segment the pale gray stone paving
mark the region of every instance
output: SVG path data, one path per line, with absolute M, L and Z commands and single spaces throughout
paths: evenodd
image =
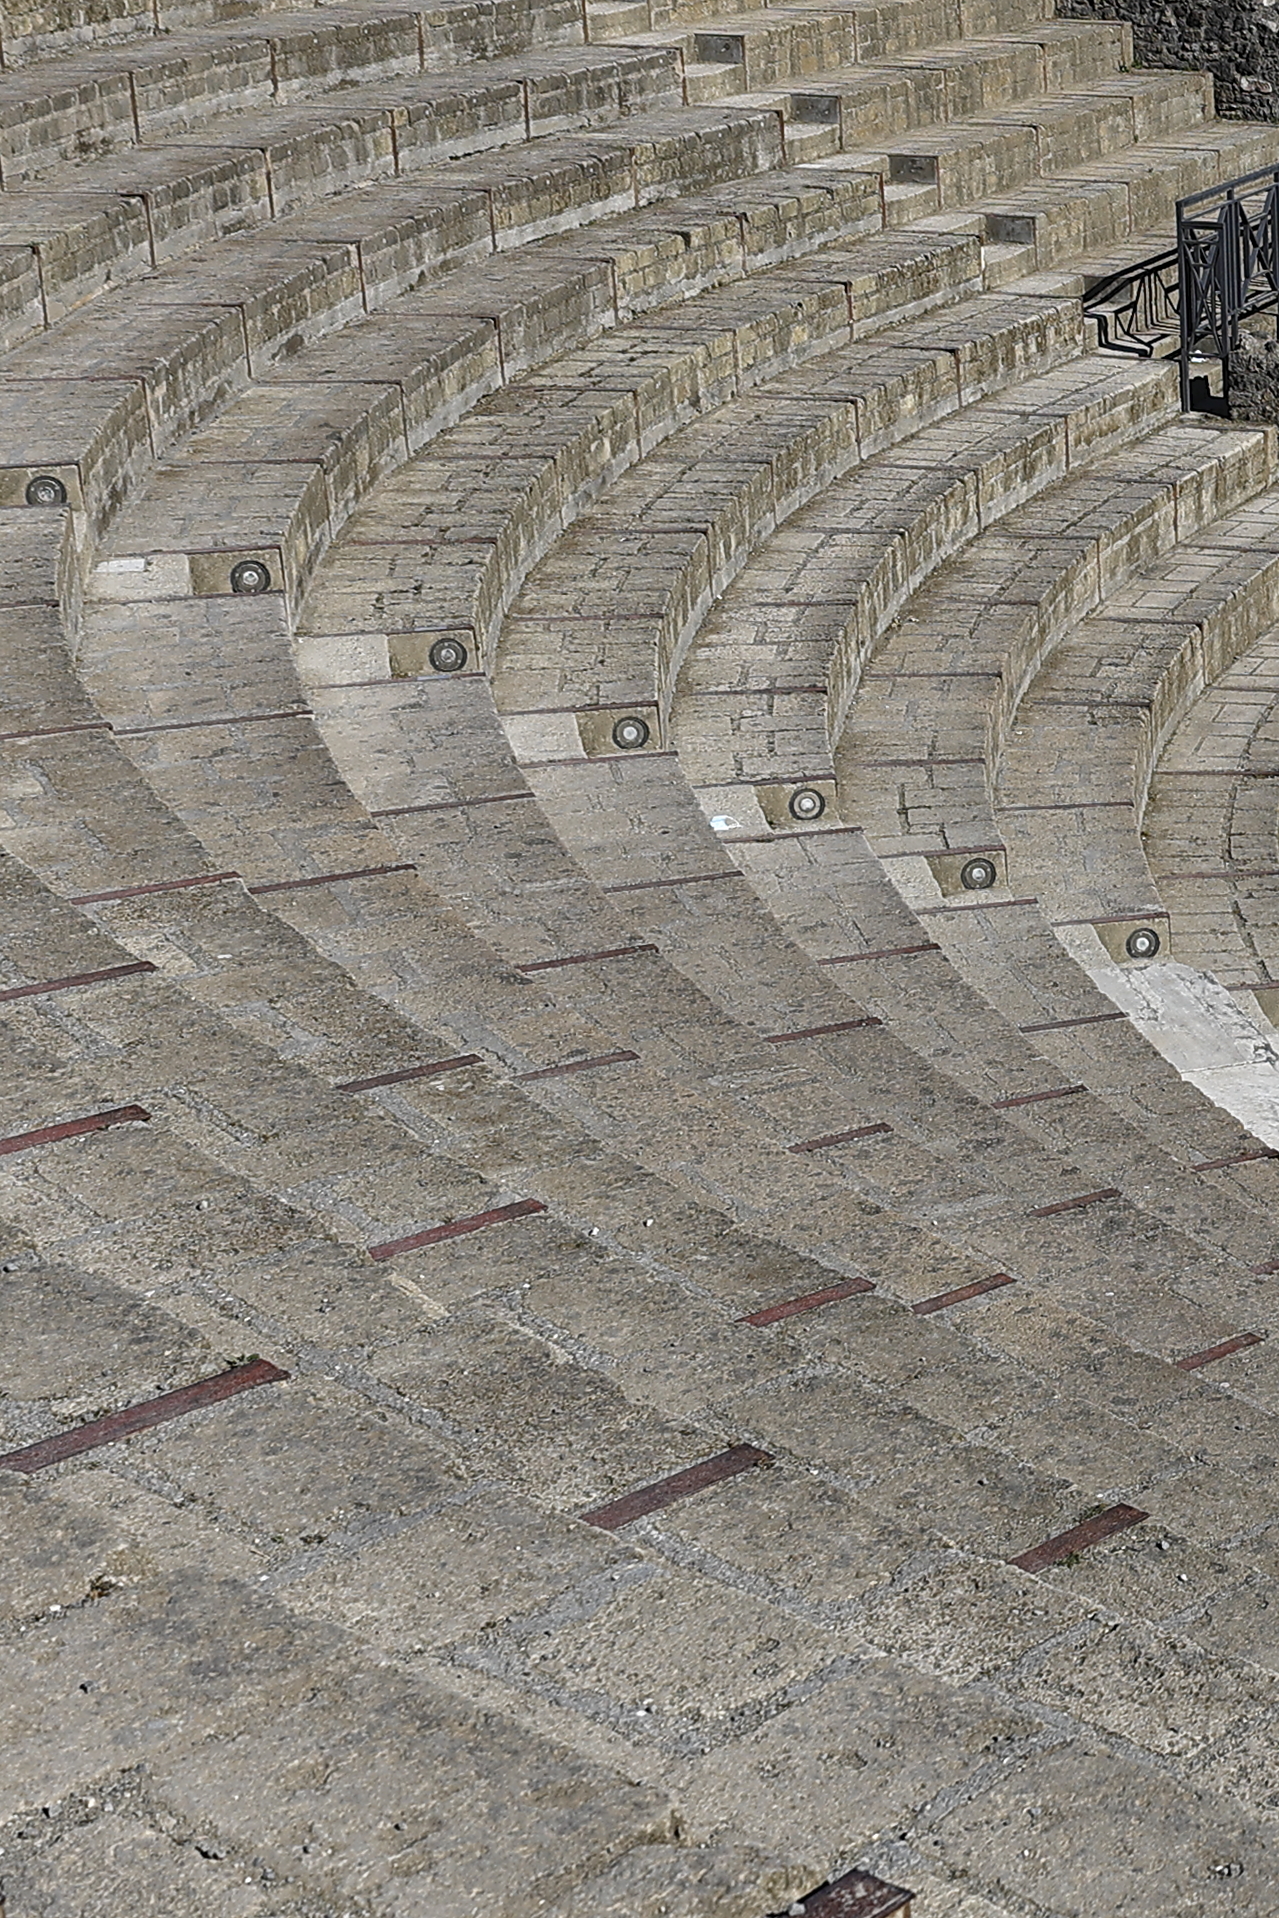
M 180 1483 L 182 1470 L 181 1461 L 184 1441 L 161 1438 L 144 1442 L 144 1453 L 150 1460 L 152 1470 L 158 1469 L 172 1479 L 176 1475 Z M 258 1428 L 259 1440 L 261 1444 L 261 1424 L 264 1416 L 270 1426 L 270 1414 L 259 1413 L 256 1407 L 246 1407 L 233 1431 L 240 1444 L 246 1444 L 254 1427 Z M 522 1402 L 532 1398 L 541 1399 L 542 1393 L 529 1394 L 527 1370 L 518 1370 L 512 1377 L 512 1383 L 516 1386 Z M 626 1639 L 622 1616 L 618 1614 L 610 1631 L 609 1645 L 614 1645 L 614 1634 L 619 1630 L 622 1636 L 616 1643 L 616 1650 L 610 1652 L 610 1660 L 619 1650 L 624 1654 Z M 343 1481 L 343 1497 L 350 1498 L 353 1493 L 358 1502 L 360 1494 L 360 1481 L 358 1470 L 353 1479 L 348 1472 Z M 538 1442 L 539 1474 L 544 1476 L 546 1470 L 545 1447 L 550 1434 L 546 1429 L 540 1429 Z M 758 1637 L 762 1622 L 758 1604 L 753 1604 L 750 1613 L 750 1630 Z M 455 1391 L 450 1398 L 450 1418 L 455 1419 L 460 1413 L 465 1423 L 467 1417 L 465 1406 L 459 1407 Z M 204 1495 L 218 1497 L 216 1476 L 212 1481 L 202 1474 L 201 1484 Z M 735 1699 L 732 1695 L 724 1702 L 731 1713 L 749 1703 L 749 1695 Z M 242 1505 L 244 1493 L 239 1489 L 241 1482 L 238 1478 L 231 1482 L 229 1489 L 231 1498 Z M 721 1634 L 725 1623 L 721 1608 L 711 1610 L 710 1619 Z M 504 1448 L 509 1444 L 514 1428 L 507 1417 L 502 1424 L 502 1440 Z M 387 1489 L 392 1491 L 392 1496 L 402 1496 L 404 1475 L 400 1474 L 393 1487 L 388 1485 Z M 607 1694 L 613 1697 L 617 1708 L 626 1710 L 626 1692 Z M 189 1802 L 186 1793 L 179 1787 L 176 1803 L 181 1807 Z M 261 1525 L 264 1514 L 260 1506 L 253 1510 L 253 1522 Z M 307 1488 L 307 1498 L 313 1501 L 320 1488 L 318 1484 Z M 327 1511 L 312 1504 L 311 1508 L 322 1523 Z M 581 1455 L 573 1465 L 580 1490 Z M 287 1484 L 274 1490 L 275 1498 L 287 1497 Z M 592 1426 L 598 1428 L 598 1408 L 592 1408 Z M 557 1394 L 562 1404 L 564 1385 L 562 1372 Z M 457 1370 L 455 1365 L 449 1364 L 449 1376 L 456 1380 Z M 305 1455 L 299 1452 L 295 1469 L 305 1463 Z M 677 1613 L 673 1613 L 677 1635 L 681 1636 Z M 157 1779 L 167 1776 L 161 1764 L 156 1774 Z M 316 1522 L 305 1517 L 305 1508 L 298 1516 L 302 1522 Z M 699 1620 L 707 1616 L 703 1605 L 698 1611 Z M 716 1641 L 722 1649 L 722 1634 Z M 201 1804 L 207 1803 L 207 1797 L 202 1797 Z M 601 1709 L 609 1710 L 605 1701 Z M 569 1668 L 571 1672 L 578 1669 L 575 1665 Z M 277 1422 L 279 1413 L 273 1408 Z M 225 1492 L 222 1497 L 223 1504 L 227 1496 Z M 645 1708 L 646 1714 L 651 1710 L 650 1706 Z M 204 1634 L 207 1641 L 207 1626 Z M 265 1522 L 271 1523 L 269 1516 Z M 515 1442 L 518 1450 L 518 1437 Z
M 581 1918 L 586 1910 L 757 1918 L 858 1857 L 916 1887 L 933 1918 L 995 1918 L 1007 1908 L 1001 1850 L 955 1881 L 975 1807 L 999 1808 L 1056 1744 L 1085 1763 L 1100 1733 L 1114 1779 L 1196 1846 L 1147 1882 L 1164 1904 L 1224 1832 L 1251 1874 L 1266 1863 L 1243 1806 L 1267 1811 L 1268 1678 L 1158 1613 L 1051 1590 L 953 1547 L 1004 1555 L 1128 1490 L 1212 1548 L 1163 1539 L 1209 1615 L 1241 1620 L 1274 1567 L 1260 1462 L 1273 1451 L 1267 1415 L 1154 1359 L 1145 1420 L 1088 1413 L 1101 1341 L 1116 1397 L 1135 1331 L 1168 1359 L 1248 1323 L 1246 1274 L 1173 1252 L 1182 1291 L 1169 1295 L 1149 1231 L 1112 1207 L 1017 1234 L 1015 1263 L 1077 1343 L 1067 1390 L 1023 1375 L 889 1302 L 855 1298 L 765 1333 L 730 1317 L 859 1266 L 908 1299 L 989 1270 L 899 1212 L 935 1204 L 924 1159 L 901 1161 L 888 1214 L 854 1198 L 842 1167 L 780 1158 L 769 1127 L 826 1122 L 815 1088 L 845 1083 L 856 1038 L 761 1063 L 650 955 L 566 978 L 510 972 L 517 920 L 503 907 L 483 941 L 409 871 L 250 897 L 238 882 L 97 903 L 100 934 L 27 882 L 9 885 L 1 987 L 145 954 L 164 972 L 5 1007 L 11 1123 L 141 1095 L 154 1121 L 4 1160 L 3 1211 L 38 1241 L 49 1327 L 140 1301 L 132 1368 L 72 1385 L 115 1406 L 236 1350 L 268 1344 L 296 1377 L 23 1487 L 43 1543 L 64 1526 L 57 1596 L 17 1621 L 5 1652 L 26 1687 L 9 1767 L 23 1812 L 1 1839 L 10 1907 L 109 1918 L 153 1904 L 307 1918 L 495 1910 L 505 1918 Z M 841 162 L 750 194 L 715 188 L 687 244 L 655 218 L 609 220 L 491 288 L 472 275 L 410 297 L 362 366 L 352 294 L 376 306 L 478 234 L 481 203 L 499 245 L 606 208 L 624 146 L 640 198 L 757 167 L 793 85 L 839 57 L 898 62 L 947 34 L 1017 33 L 1019 50 L 968 55 L 935 119 L 1016 111 L 1035 87 L 1099 83 L 1125 51 L 1121 30 L 1034 23 L 1041 6 L 912 4 L 716 22 L 744 40 L 739 73 L 688 59 L 698 3 L 618 64 L 523 55 L 527 128 L 609 116 L 666 84 L 678 45 L 687 98 L 738 104 L 648 117 L 560 141 L 564 172 L 486 159 L 439 174 L 438 213 L 416 220 L 400 182 L 336 200 L 251 252 L 237 242 L 165 274 L 146 341 L 100 309 L 68 323 L 59 350 L 137 376 L 97 421 L 74 411 L 96 381 L 6 382 L 27 457 L 67 472 L 75 516 L 13 554 L 13 724 L 95 725 L 78 687 L 48 664 L 92 522 L 99 533 L 169 436 L 210 419 L 105 555 L 131 560 L 170 535 L 198 600 L 228 562 L 270 545 L 294 589 L 369 485 L 483 398 L 499 336 L 508 379 L 634 311 L 730 276 L 847 235 L 868 210 L 864 184 L 820 124 L 787 151 Z M 324 753 L 300 705 L 283 605 L 98 602 L 83 670 L 116 725 L 198 725 L 112 741 L 105 729 L 6 744 L 5 843 L 74 895 L 235 869 L 256 885 L 399 861 Z M 413 16 L 277 34 L 280 106 L 260 125 L 279 204 L 387 166 L 386 102 L 415 60 Z M 668 936 L 666 905 L 596 901 L 555 846 L 490 816 L 447 840 L 459 901 L 467 858 L 547 899 L 547 953 L 574 927 Z M 855 1614 L 770 1584 L 786 1497 L 752 1508 L 760 1485 L 820 1488 L 837 1535 L 795 1540 L 815 1576 L 842 1550 L 850 1430 L 885 1467 L 866 1488 Z M 797 1452 L 618 1540 L 563 1518 L 744 1434 Z M 1103 182 L 1042 199 L 1043 255 L 1068 244 L 1086 198 L 1108 243 L 1263 136 L 1240 130 L 1154 162 L 1122 204 Z M 1172 135 L 1195 110 L 1193 84 L 1157 78 L 1045 109 L 1063 162 L 1111 141 L 1139 95 Z M 406 89 L 398 141 L 413 167 L 449 133 L 483 144 L 513 95 L 493 75 L 477 86 Z M 373 1265 L 351 1250 L 370 1236 L 526 1192 L 536 1172 L 556 1211 Z M 838 314 L 816 267 L 793 276 L 800 322 L 759 327 L 753 300 L 726 301 L 734 358 L 759 378 Z M 444 63 L 581 31 L 577 15 L 441 20 Z M 100 162 L 145 184 L 153 245 L 169 256 L 221 189 L 208 171 L 185 208 L 147 156 Z M 850 1012 L 824 975 L 788 993 L 760 919 L 742 1008 Z M 209 299 L 227 269 L 243 344 L 167 331 L 158 308 L 185 288 Z M 1143 1698 L 1116 1699 L 1103 1665 L 1177 1673 L 1185 1736 L 1168 1750 Z M 894 131 L 936 94 L 939 54 L 923 51 L 911 76 L 872 80 Z M 642 1059 L 518 1088 L 510 1074 L 602 1053 L 646 1017 Z M 813 396 L 800 390 L 769 459 L 783 489 L 802 487 Z M 674 915 L 727 997 L 732 963 L 709 906 L 691 899 Z M 481 1064 L 352 1096 L 325 1087 L 474 1048 Z M 569 512 L 611 465 L 608 418 L 555 482 Z M 884 249 L 846 289 L 880 325 L 903 295 Z M 524 411 L 508 404 L 465 511 L 478 528 Z M 24 1438 L 75 1416 L 52 1349 L 43 1354 L 50 1397 L 20 1403 Z M 1045 1810 L 1062 1821 L 1064 1897 L 1088 1900 L 1057 1786 Z M 1249 1721 L 1231 1753 L 1211 1691 L 1247 1691 Z M 1263 1350 L 1228 1362 L 1262 1406 L 1275 1400 Z M 262 164 L 209 162 L 246 213 Z M 673 515 L 696 506 L 690 473 L 652 465 Z M 376 72 L 390 87 L 312 108 L 311 95 Z M 716 1551 L 694 1542 L 727 1497 L 736 1516 Z M 985 260 L 993 278 L 1025 259 L 1012 228 Z M 1054 1252 L 1085 1315 L 1049 1305 Z M 255 29 L 229 21 L 217 45 L 244 66 Z M 906 183 L 883 201 L 890 224 L 929 203 Z M 631 803 L 679 836 L 679 820 L 636 781 Z M 759 1572 L 729 1561 L 758 1509 Z M 215 512 L 200 549 L 201 484 L 237 492 Z M 226 66 L 197 80 L 211 133 Z M 639 446 L 678 405 L 655 385 Z M 466 736 L 453 771 L 498 770 Z M 296 492 L 275 489 L 270 457 L 297 460 Z M 609 379 L 600 355 L 575 370 L 584 395 Z M 1107 1306 L 1086 1269 L 1103 1264 L 1118 1297 Z M 542 534 L 503 554 L 508 582 Z M 902 1070 L 871 1036 L 884 1087 Z M 990 1621 L 984 1664 L 966 1610 Z M 329 391 L 295 406 L 314 368 Z
M 820 1108 L 812 1104 L 820 1083 L 838 1086 L 837 1072 L 849 1075 L 842 1111 L 845 1129 L 851 1106 L 900 1114 L 913 1102 L 926 1140 L 950 1158 L 930 1168 L 915 1141 L 906 1160 L 896 1142 L 862 1143 L 847 1153 L 844 1171 L 871 1193 L 892 1192 L 892 1209 L 928 1207 L 936 1220 L 978 1196 L 1000 1154 L 1001 1179 L 1014 1185 L 1029 1178 L 1042 1203 L 1051 1203 L 1075 1168 L 1021 1164 L 1011 1133 L 982 1128 L 980 1147 L 985 1173 L 982 1183 L 964 1182 L 959 1164 L 974 1147 L 976 1115 L 953 1105 L 953 1094 L 872 1034 L 805 1047 L 811 1063 L 802 1083 L 813 1129 L 820 1132 Z M 417 826 L 407 819 L 391 822 L 423 871 L 430 865 L 477 928 L 512 952 L 542 950 L 531 944 L 530 907 L 549 932 L 548 950 L 566 913 L 578 919 L 580 943 L 599 948 L 618 940 L 618 923 L 605 919 L 527 803 L 429 811 Z M 415 768 L 432 769 L 435 795 L 467 785 L 488 764 L 482 782 L 495 792 L 510 791 L 513 770 L 496 743 L 492 723 L 477 726 L 465 682 L 425 695 L 372 688 L 363 696 L 383 800 L 421 789 Z M 759 1025 L 817 1025 L 840 1008 L 801 992 L 801 973 L 773 969 L 772 940 L 761 922 L 750 943 L 753 981 L 742 970 L 742 913 L 739 905 L 731 922 L 730 949 L 718 954 L 713 943 L 724 924 L 709 887 L 613 896 L 632 910 L 639 902 L 641 930 L 682 942 L 691 976 L 715 986 L 717 999 Z M 652 1048 L 647 1025 L 623 1033 L 616 1025 L 627 1003 L 625 980 L 610 989 L 609 1003 L 616 1033 Z M 1164 1204 L 1163 1212 L 1202 1232 L 1212 1209 L 1205 1203 Z M 1012 1240 L 992 1240 L 989 1209 L 982 1240 L 996 1259 L 1009 1254 L 1014 1241 L 1021 1258 L 1035 1257 L 1023 1230 Z M 1241 1244 L 1238 1206 L 1218 1216 L 1212 1235 L 1221 1243 Z M 336 731 L 356 742 L 360 706 L 347 691 Z M 637 817 L 661 818 L 662 800 L 657 792 L 631 801 Z M 651 983 L 640 973 L 633 1019 L 647 1022 Z M 405 742 L 397 759 L 388 725 L 397 711 Z M 498 882 L 487 909 L 481 887 L 486 869 Z M 676 1004 L 666 992 L 665 1033 L 671 1036 Z M 630 775 L 661 771 L 661 761 L 632 764 Z M 752 1081 L 755 1099 L 765 1097 L 766 1082 L 757 1069 Z M 695 1022 L 699 1032 L 714 1029 L 708 1007 Z M 546 888 L 552 890 L 551 914 L 534 903 Z M 521 911 L 507 917 L 518 877 Z M 691 899 L 699 895 L 711 900 L 702 919 Z M 446 867 L 439 867 L 439 830 L 444 830 Z M 1257 1240 L 1259 1258 L 1269 1245 L 1268 1226 Z M 739 1080 L 748 1056 L 738 1044 Z M 463 836 L 452 854 L 459 821 Z
M 1204 687 L 1168 740 L 1152 774 L 1141 830 L 1158 891 L 1175 915 L 1177 950 L 1185 963 L 1201 966 L 1232 986 L 1251 985 L 1273 977 L 1273 884 L 1263 875 L 1279 862 L 1279 846 L 1266 771 L 1277 765 L 1273 716 L 1276 676 L 1274 638 L 1269 632 Z
M 987 657 L 992 668 L 1000 669 L 1005 653 L 999 628 L 1026 624 L 1026 612 L 1015 605 L 1002 615 L 992 607 L 992 587 L 983 576 L 983 561 L 988 547 L 997 566 L 1002 558 L 1008 575 L 1015 578 L 1025 549 L 1013 545 L 1007 529 L 987 537 L 969 559 L 959 561 L 913 601 L 913 622 L 900 626 L 898 646 L 904 666 L 918 656 L 922 663 L 949 650 L 959 607 L 952 581 L 962 595 L 966 574 L 973 580 L 973 615 L 966 629 L 972 637 L 965 645 L 965 667 L 970 669 Z M 939 736 L 924 702 L 918 708 L 919 718 L 931 729 L 917 745 L 889 718 L 894 731 L 886 741 L 872 731 L 869 739 L 862 738 L 866 726 L 873 728 L 875 711 L 884 710 L 882 693 L 895 683 L 889 679 L 863 686 L 845 749 L 845 768 L 855 787 L 852 803 L 869 818 L 875 778 L 865 770 L 865 761 L 876 757 L 909 758 L 933 755 L 985 759 L 985 744 L 979 743 L 986 726 L 975 718 L 997 692 L 999 681 L 954 677 L 950 682 L 950 698 L 945 709 L 946 725 L 963 724 L 966 711 L 975 713 L 966 731 L 950 731 Z M 959 965 L 989 995 L 1017 1014 L 1018 1024 L 1040 1024 L 1051 1018 L 1071 1018 L 1091 1009 L 1078 1000 L 1078 986 L 1071 990 L 1072 1004 L 1045 1002 L 1040 996 L 1022 998 L 1020 1010 L 1011 979 L 996 988 L 990 974 L 974 969 L 974 940 L 982 936 L 987 914 L 966 910 L 961 913 L 933 913 L 921 921 L 947 946 Z M 941 806 L 939 822 L 927 827 L 936 846 L 938 830 L 973 844 L 998 843 L 1004 835 L 991 816 L 987 802 L 971 776 L 980 773 L 980 764 L 970 769 L 952 769 L 945 775 L 961 783 L 962 801 Z M 1026 978 L 1028 910 L 1033 923 L 1034 909 L 1015 909 L 988 916 L 991 932 L 1007 928 L 1002 948 L 1015 958 L 1016 972 Z M 1102 1091 L 1105 1082 L 1087 1068 L 1078 1072 L 1078 1045 L 1074 1045 L 1075 1067 L 1071 1065 L 1072 1051 L 1061 1052 L 1056 1034 L 1036 1033 L 1033 1042 L 1061 1060 L 1065 1069 Z M 884 822 L 876 841 L 880 850 L 903 850 L 898 817 L 889 822 L 885 805 Z M 1024 508 L 1011 522 L 1011 530 L 1035 534 L 1035 522 L 1046 520 L 1043 507 Z M 1068 616 L 1074 596 L 1059 593 L 1053 620 Z M 1089 586 L 1085 572 L 1083 611 L 1096 602 L 1097 586 Z M 1255 515 L 1244 509 L 1241 524 L 1246 523 L 1254 543 L 1258 532 Z M 1112 1065 L 1102 1067 L 1112 1085 L 1113 1051 L 1108 1033 L 1104 1049 L 1112 1055 Z M 962 808 L 974 806 L 980 815 L 976 823 L 965 820 Z M 913 775 L 900 771 L 894 775 L 897 790 Z M 1073 969 L 1053 962 L 1064 983 Z M 1209 508 L 1222 497 L 1219 490 L 1206 496 Z M 1032 820 L 1035 814 L 1009 815 L 1010 829 L 1015 819 Z M 1041 585 L 1027 592 L 1028 600 L 1044 593 Z M 1090 512 L 1085 482 L 1081 504 Z M 1041 977 L 1047 982 L 1052 972 L 1041 964 Z M 875 670 L 891 671 L 891 658 Z M 1222 1156 L 1223 1152 L 1205 1152 L 1203 1157 Z M 1013 671 L 1009 683 L 1015 687 L 1018 675 Z M 1172 538 L 1171 526 L 1162 538 Z M 1051 505 L 1060 508 L 1055 495 Z
M 1136 798 L 1145 788 L 1155 743 L 1170 732 L 1204 684 L 1272 623 L 1275 609 L 1273 542 L 1256 512 L 1247 512 L 1238 528 L 1228 518 L 1181 547 L 1154 579 L 1140 577 L 1107 601 L 1100 614 L 1071 633 L 1029 691 L 1007 743 L 1000 806 L 1029 807 L 1031 788 L 1058 801 L 1051 859 L 1045 859 L 1043 813 L 1011 812 L 1006 831 L 1051 917 L 1071 912 L 1095 917 L 1159 899 L 1137 830 Z M 1086 825 L 1067 810 L 1076 787 L 1057 770 L 1063 757 L 1052 733 L 1066 727 L 1076 734 L 1081 706 L 1100 722 L 1092 752 L 1084 751 L 1089 793 L 1098 798 L 1129 799 Z M 1145 715 L 1149 746 L 1133 723 Z

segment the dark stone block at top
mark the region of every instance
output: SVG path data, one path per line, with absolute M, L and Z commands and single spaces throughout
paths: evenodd
M 1133 27 L 1135 57 L 1139 66 L 1210 71 L 1215 78 L 1217 113 L 1226 117 L 1272 121 L 1279 120 L 1279 39 L 1265 23 L 1270 10 L 1262 0 L 1225 0 L 1225 5 L 1205 6 L 1202 0 L 1057 0 L 1057 16 L 1125 21 Z
M 909 1918 L 913 1893 L 899 1886 L 893 1885 L 868 1872 L 853 1870 L 800 1900 L 806 1918 L 897 1918 Z

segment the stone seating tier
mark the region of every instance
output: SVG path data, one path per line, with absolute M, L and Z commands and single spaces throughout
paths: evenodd
M 1176 196 L 1274 157 L 1273 129 L 1217 123 L 1198 77 L 1133 72 L 1126 28 L 1047 18 L 1046 0 L 902 0 L 716 13 L 712 0 L 257 9 L 22 0 L 0 44 L 0 1453 L 75 1432 L 95 1449 L 0 1477 L 5 1695 L 18 1700 L 0 1834 L 9 1909 L 420 1918 L 424 1901 L 463 1918 L 765 1918 L 850 1869 L 913 1888 L 917 1918 L 1164 1910 L 1180 1899 L 1270 1918 L 1279 1651 L 1272 1642 L 1274 1165 L 1124 1022 L 1076 1026 L 1100 997 L 1054 927 L 1063 885 L 1113 904 L 1091 855 L 1135 873 L 1139 802 L 1085 847 L 1011 830 L 1049 785 L 1076 738 L 1057 686 L 1106 685 L 1109 795 L 1189 737 L 1216 667 L 1262 657 L 1271 622 L 1272 436 L 1177 419 L 1169 371 L 1097 359 L 1077 306 L 1087 273 L 1155 249 Z M 1023 661 L 1005 680 L 911 680 L 896 655 L 986 574 L 989 640 Z M 965 743 L 896 815 L 892 772 L 851 746 L 865 727 Z M 1037 902 L 947 892 L 979 813 L 987 840 L 1036 865 Z M 1118 614 L 1145 617 L 1158 569 L 1180 620 L 1117 661 Z M 1226 589 L 1195 588 L 1228 553 Z

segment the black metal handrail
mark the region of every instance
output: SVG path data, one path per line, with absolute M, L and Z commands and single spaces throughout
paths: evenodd
M 1193 356 L 1220 357 L 1228 397 L 1231 361 L 1245 320 L 1279 309 L 1279 168 L 1267 168 L 1182 199 L 1177 205 L 1178 273 L 1181 291 L 1180 310 L 1182 402 L 1187 409 L 1190 403 L 1190 367 Z
M 1104 277 L 1084 295 L 1084 312 L 1097 323 L 1099 346 L 1141 358 L 1152 358 L 1160 345 L 1167 342 L 1180 313 L 1179 253 L 1176 247 Z
M 1183 410 L 1192 409 L 1191 365 L 1195 358 L 1219 358 L 1222 364 L 1225 399 L 1229 398 L 1231 367 L 1244 322 L 1272 312 L 1279 316 L 1279 168 L 1266 168 L 1184 198 L 1177 203 L 1177 247 L 1112 273 L 1089 289 L 1083 300 L 1085 314 L 1096 321 L 1100 346 L 1142 358 L 1152 358 L 1177 324 Z

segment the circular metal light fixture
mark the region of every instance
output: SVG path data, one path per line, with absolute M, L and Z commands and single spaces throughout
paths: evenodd
M 995 885 L 998 875 L 997 867 L 993 859 L 979 855 L 967 861 L 961 869 L 960 880 L 962 886 L 965 890 L 978 891 L 988 889 Z
M 65 505 L 68 497 L 66 485 L 54 475 L 37 475 L 29 481 L 25 489 L 25 498 L 28 505 L 38 507 L 53 507 Z
M 1125 942 L 1125 950 L 1130 958 L 1145 960 L 1154 958 L 1161 949 L 1162 942 L 1159 933 L 1152 927 L 1139 927 L 1129 934 Z
M 435 642 L 429 649 L 428 659 L 431 666 L 436 672 L 447 673 L 460 671 L 466 667 L 469 656 L 467 647 L 457 638 L 443 638 Z
M 627 715 L 617 720 L 612 729 L 611 735 L 613 743 L 620 751 L 631 751 L 641 749 L 647 744 L 650 738 L 650 728 L 648 723 L 639 715 Z
M 826 809 L 826 799 L 820 791 L 811 787 L 800 787 L 791 794 L 788 803 L 788 812 L 796 821 L 807 822 L 813 821 L 821 817 Z
M 254 595 L 268 591 L 271 586 L 271 572 L 264 562 L 256 560 L 244 560 L 233 566 L 230 573 L 230 586 L 233 594 Z

